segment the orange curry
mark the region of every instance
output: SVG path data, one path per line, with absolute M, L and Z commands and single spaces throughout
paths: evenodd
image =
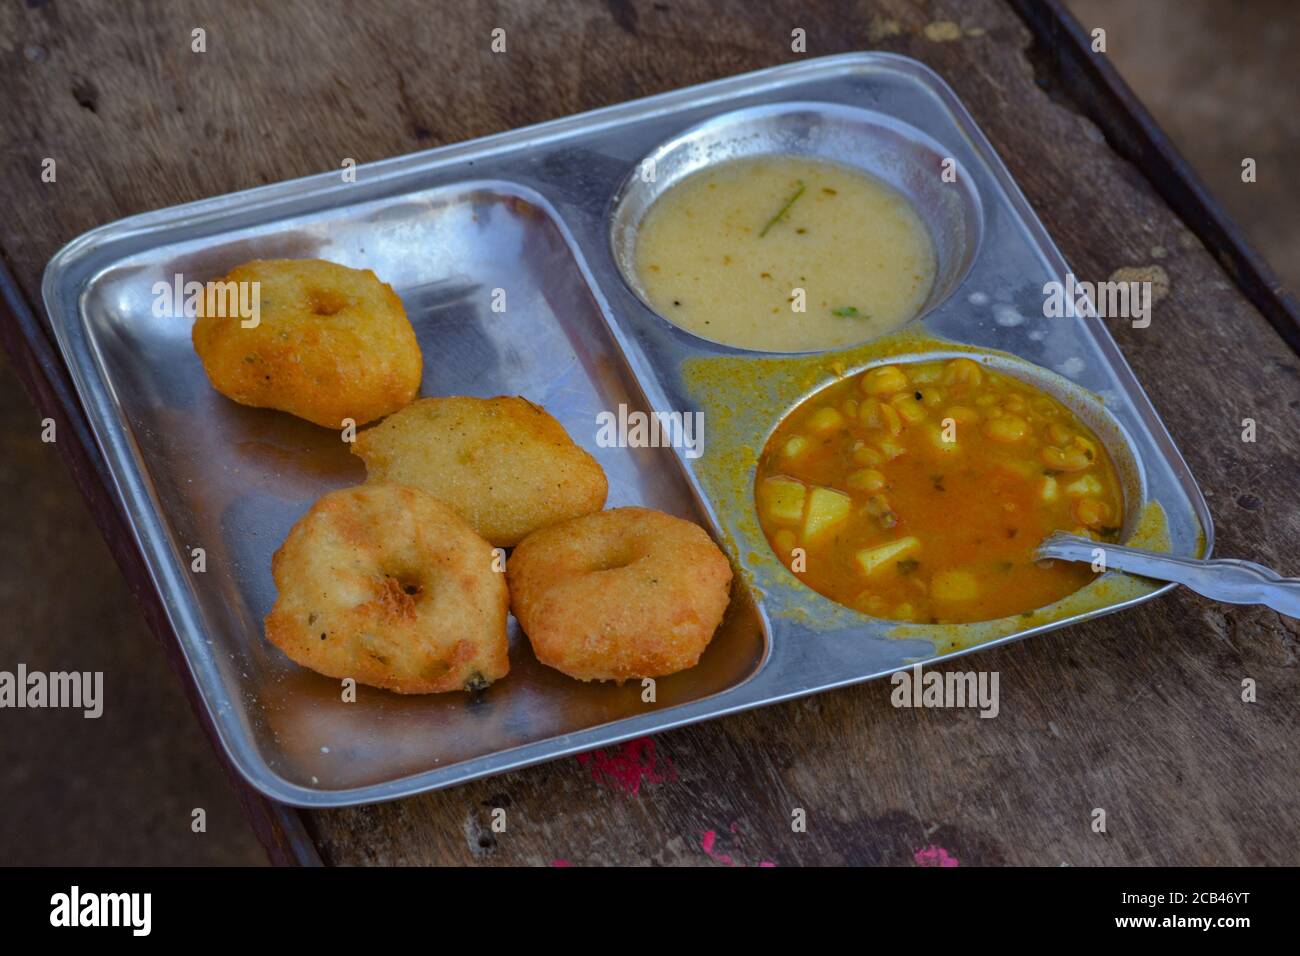
M 756 492 L 759 518 L 766 536 L 782 562 L 806 584 L 831 599 L 875 617 L 930 623 L 966 623 L 1028 612 L 1051 603 L 1085 586 L 1095 576 L 1087 564 L 1035 561 L 1032 553 L 1045 536 L 1058 528 L 1103 541 L 1117 541 L 1122 523 L 1122 495 L 1116 471 L 1103 444 L 1061 403 L 1032 386 L 966 358 L 875 367 L 831 385 L 802 403 L 779 425 L 759 459 Z

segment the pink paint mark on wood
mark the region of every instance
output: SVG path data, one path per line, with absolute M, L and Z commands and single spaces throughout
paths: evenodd
M 722 865 L 731 866 L 736 864 L 729 855 L 721 853 L 716 850 L 717 833 L 713 830 L 709 830 L 702 833 L 701 844 L 701 848 L 706 855 L 716 862 Z
M 726 866 L 742 866 L 747 865 L 738 861 L 728 854 L 720 852 L 718 848 L 718 833 L 714 830 L 708 830 L 701 833 L 700 848 L 705 854 L 716 863 Z M 775 863 L 769 860 L 763 860 L 756 864 L 760 867 L 776 867 Z M 728 827 L 732 834 L 738 833 L 738 826 L 735 822 Z
M 935 867 L 959 867 L 959 860 L 945 849 L 936 845 L 931 845 L 914 852 L 914 861 L 918 866 Z
M 637 795 L 643 785 L 653 785 L 676 780 L 678 775 L 670 759 L 664 758 L 660 760 L 656 755 L 654 740 L 648 736 L 624 742 L 617 750 L 597 750 L 578 755 L 579 763 L 588 768 L 594 781 L 605 783 L 633 796 Z
M 550 864 L 551 867 L 572 867 L 573 865 L 568 859 L 554 859 Z

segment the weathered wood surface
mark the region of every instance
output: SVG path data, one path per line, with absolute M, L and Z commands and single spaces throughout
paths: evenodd
M 60 1 L 0 7 L 0 80 L 3 90 L 0 251 L 30 303 L 39 303 L 40 271 L 59 245 L 88 228 L 125 215 L 193 199 L 451 142 L 794 59 L 790 30 L 807 30 L 809 56 L 869 48 L 893 50 L 926 61 L 948 79 L 986 132 L 1081 278 L 1100 280 L 1119 268 L 1161 266 L 1170 282 L 1149 329 L 1112 328 L 1210 499 L 1221 554 L 1248 556 L 1297 575 L 1300 364 L 1200 243 L 1051 83 L 1022 23 L 1000 2 L 724 3 L 224 3 L 108 4 Z M 887 682 L 860 686 L 660 735 L 649 748 L 587 761 L 567 760 L 391 805 L 305 815 L 326 862 L 757 864 L 913 863 L 918 849 L 939 847 L 963 864 L 1300 863 L 1297 624 L 1265 610 L 1216 606 L 1180 592 L 1133 611 L 984 653 L 963 663 L 1001 673 L 1001 713 L 991 721 L 970 712 L 894 710 Z M 57 185 L 39 181 L 44 157 L 58 159 Z M 494 27 L 507 29 L 507 54 L 488 51 Z M 1246 416 L 1260 423 L 1257 444 L 1239 440 Z M 1241 702 L 1242 678 L 1258 681 L 1258 703 Z M 191 30 L 207 30 L 207 53 L 191 53 Z M 1091 832 L 1091 811 L 1107 810 L 1107 833 Z M 793 809 L 807 811 L 807 833 L 791 832 Z M 495 807 L 506 808 L 507 832 L 489 828 Z

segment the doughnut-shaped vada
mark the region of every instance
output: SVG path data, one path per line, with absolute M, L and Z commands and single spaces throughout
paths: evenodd
M 493 548 L 443 504 L 418 490 L 391 484 L 368 484 L 327 493 L 295 524 L 273 559 L 272 570 L 279 597 L 265 621 L 266 637 L 295 662 L 323 674 L 407 694 L 479 689 L 508 674 L 508 594 L 505 574 L 494 568 Z
M 561 424 L 542 408 L 520 397 L 448 397 L 423 399 L 409 405 L 377 425 L 358 434 L 351 450 L 365 461 L 369 480 L 391 481 L 419 488 L 446 503 L 494 546 L 513 547 L 536 529 L 601 509 L 608 493 L 606 475 L 592 456 L 573 442 Z
M 713 636 L 729 603 L 732 572 L 729 562 L 701 526 L 654 510 L 626 507 L 590 514 L 534 532 L 514 550 L 507 565 L 512 608 L 539 661 L 579 680 L 590 681 L 664 676 L 695 666 Z
M 240 404 L 281 410 L 328 428 L 339 429 L 349 417 L 359 426 L 395 411 L 415 398 L 421 381 L 422 355 L 399 296 L 369 270 L 355 270 L 320 259 L 255 260 L 236 267 L 217 282 L 230 289 L 230 283 L 257 283 L 257 324 L 242 318 L 224 294 L 202 295 L 192 333 L 193 345 L 215 390 Z

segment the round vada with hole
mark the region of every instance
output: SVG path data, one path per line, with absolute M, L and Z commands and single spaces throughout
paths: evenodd
M 666 676 L 695 666 L 717 631 L 729 603 L 732 569 L 726 557 L 701 526 L 663 512 L 637 507 L 624 507 L 589 514 L 533 532 L 515 548 L 509 559 L 507 574 L 513 611 L 540 662 L 584 682 Z
M 248 261 L 208 285 L 198 303 L 191 341 L 215 390 L 239 404 L 283 411 L 326 428 L 341 429 L 350 422 L 360 426 L 390 414 L 414 400 L 421 382 L 423 356 L 398 294 L 369 270 L 357 270 L 316 258 Z
M 372 483 L 331 492 L 318 500 L 295 524 L 272 560 L 272 572 L 279 596 L 265 620 L 266 638 L 296 663 L 330 677 L 345 679 L 403 694 L 482 690 L 508 673 L 508 596 L 506 579 L 494 549 L 448 507 L 420 490 L 387 483 Z

